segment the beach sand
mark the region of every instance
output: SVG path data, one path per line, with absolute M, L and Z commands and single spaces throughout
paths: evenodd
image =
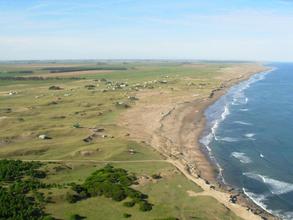
M 221 96 L 232 86 L 244 80 L 257 73 L 268 70 L 268 68 L 260 64 L 242 64 L 228 67 L 222 69 L 223 73 L 216 78 L 221 82 L 219 87 L 211 89 L 210 95 L 192 94 L 175 95 L 166 91 L 149 91 L 151 90 L 140 91 L 137 95 L 140 100 L 135 106 L 122 115 L 120 122 L 121 126 L 126 128 L 134 140 L 145 142 L 154 148 L 167 160 L 171 163 L 189 179 L 199 185 L 205 191 L 200 195 L 207 195 L 214 198 L 231 210 L 237 215 L 242 218 L 251 220 L 264 218 L 271 219 L 277 219 L 258 207 L 242 194 L 219 184 L 216 179 L 217 174 L 217 170 L 204 152 L 199 140 L 205 127 L 205 123 L 204 110 Z M 239 196 L 236 204 L 230 202 L 230 197 L 236 194 L 240 195 Z

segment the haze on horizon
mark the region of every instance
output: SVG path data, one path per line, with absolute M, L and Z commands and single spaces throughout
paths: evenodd
M 205 1 L 193 0 L 143 0 L 139 1 L 131 0 L 26 0 L 0 0 L 0 60 L 49 59 L 198 59 L 287 61 L 293 61 L 293 1 L 285 0 L 234 0 L 230 1 L 226 0 Z

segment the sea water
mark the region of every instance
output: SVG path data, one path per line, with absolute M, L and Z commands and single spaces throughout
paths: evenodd
M 254 75 L 250 79 L 239 84 L 233 87 L 223 96 L 206 110 L 205 114 L 207 119 L 207 127 L 200 141 L 206 148 L 211 158 L 219 168 L 219 177 L 226 183 L 240 189 L 260 206 L 272 213 L 286 219 L 293 219 L 293 63 L 271 63 L 272 70 Z

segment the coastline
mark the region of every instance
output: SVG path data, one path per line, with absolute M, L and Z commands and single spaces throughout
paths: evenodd
M 233 76 L 221 81 L 221 83 L 218 87 L 211 90 L 208 97 L 194 99 L 194 97 L 180 97 L 177 102 L 171 101 L 167 104 L 159 108 L 155 105 L 151 106 L 145 111 L 139 107 L 147 107 L 146 102 L 136 108 L 129 110 L 128 114 L 124 115 L 122 119 L 122 125 L 126 127 L 131 134 L 131 138 L 145 142 L 153 147 L 189 179 L 199 185 L 205 191 L 200 195 L 207 195 L 216 199 L 227 208 L 232 210 L 235 214 L 244 219 L 278 219 L 257 205 L 243 193 L 217 181 L 217 169 L 207 154 L 204 150 L 202 145 L 199 141 L 206 127 L 205 110 L 214 103 L 233 86 L 241 82 L 249 79 L 252 75 L 270 70 L 269 68 L 259 64 L 257 68 L 240 69 L 234 78 L 234 69 L 231 70 Z M 137 117 L 145 112 L 145 115 L 141 123 L 137 122 Z M 237 197 L 237 203 L 235 204 L 229 201 L 233 197 Z M 151 119 L 153 123 L 149 127 L 144 124 L 149 123 Z M 141 98 L 148 97 L 148 94 L 144 94 Z M 145 132 L 140 132 L 143 127 Z
M 237 201 L 241 206 L 245 207 L 252 212 L 257 215 L 265 219 L 280 219 L 276 216 L 275 216 L 256 201 L 255 201 L 242 189 L 235 188 L 224 181 L 222 177 L 221 170 L 222 169 L 215 159 L 213 155 L 208 148 L 200 141 L 204 136 L 205 138 L 204 131 L 205 133 L 206 123 L 207 120 L 203 112 L 202 118 L 204 116 L 204 128 L 201 133 L 201 135 L 197 137 L 198 142 L 201 147 L 203 152 L 207 158 L 210 162 L 211 166 L 217 167 L 217 172 L 215 174 L 214 180 L 216 180 L 215 184 L 219 184 L 217 189 L 224 192 L 237 197 Z M 253 76 L 258 74 L 267 73 L 272 71 L 275 69 L 272 67 L 266 67 L 266 69 L 262 71 L 249 74 L 237 79 L 234 81 L 230 81 L 230 83 L 226 85 L 224 89 L 218 93 L 214 100 L 212 100 L 205 110 L 207 109 L 216 102 L 229 91 L 232 87 L 248 80 Z

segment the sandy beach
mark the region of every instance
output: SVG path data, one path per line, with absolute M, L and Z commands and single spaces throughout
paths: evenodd
M 121 126 L 125 127 L 129 133 L 131 138 L 138 141 L 142 141 L 150 145 L 163 155 L 163 157 L 171 163 L 189 179 L 199 185 L 204 191 L 198 194 L 190 192 L 190 196 L 207 195 L 213 197 L 241 218 L 250 220 L 266 218 L 269 219 L 277 219 L 257 206 L 251 201 L 238 191 L 222 185 L 216 181 L 217 170 L 204 152 L 199 142 L 199 140 L 205 127 L 205 121 L 204 112 L 206 108 L 214 102 L 221 96 L 233 85 L 247 79 L 254 74 L 268 70 L 268 68 L 260 64 L 242 64 L 224 68 L 218 78 L 219 82 L 218 87 L 212 88 L 209 94 L 204 95 L 196 94 L 190 94 L 174 95 L 169 91 L 140 91 L 137 95 L 140 101 L 132 108 L 122 115 L 120 122 Z M 237 200 L 236 204 L 230 202 L 230 197 L 237 195 Z

